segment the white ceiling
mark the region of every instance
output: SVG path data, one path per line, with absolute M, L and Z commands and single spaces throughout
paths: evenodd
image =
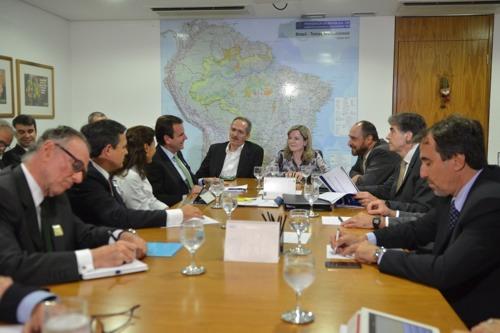
M 162 16 L 170 18 L 207 17 L 298 17 L 304 14 L 323 13 L 327 16 L 350 16 L 354 13 L 373 13 L 378 16 L 417 15 L 442 15 L 500 13 L 500 5 L 424 6 L 404 6 L 400 3 L 408 0 L 19 0 L 68 20 L 73 21 L 114 20 L 146 20 L 162 18 L 150 9 L 154 7 L 194 7 L 244 5 L 246 9 L 241 13 L 215 13 L 210 14 L 206 12 L 194 14 L 187 12 L 178 12 Z M 281 11 L 273 8 L 273 2 L 280 7 L 287 5 L 286 9 Z M 453 0 L 414 0 L 412 1 L 444 2 Z

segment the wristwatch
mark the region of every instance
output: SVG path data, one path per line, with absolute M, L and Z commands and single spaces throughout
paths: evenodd
M 380 258 L 386 251 L 386 249 L 385 248 L 381 246 L 382 247 L 378 247 L 375 249 L 374 256 L 375 262 L 378 263 Z
M 377 216 L 372 219 L 372 225 L 375 230 L 379 229 L 380 227 L 381 221 L 382 221 L 380 216 Z
M 115 241 L 119 240 L 122 234 L 125 232 L 132 233 L 130 234 L 136 235 L 137 233 L 135 229 L 131 228 L 124 230 L 119 233 L 117 239 L 115 239 Z

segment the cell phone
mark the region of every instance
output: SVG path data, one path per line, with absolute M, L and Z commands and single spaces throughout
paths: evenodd
M 333 269 L 340 268 L 338 269 L 346 268 L 355 269 L 359 269 L 361 268 L 361 264 L 357 262 L 349 261 L 326 261 L 325 263 L 325 267 L 328 269 Z

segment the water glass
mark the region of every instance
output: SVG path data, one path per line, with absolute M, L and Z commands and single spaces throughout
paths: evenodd
M 283 272 L 284 278 L 287 283 L 296 293 L 296 305 L 294 309 L 283 313 L 281 317 L 284 321 L 295 324 L 304 324 L 312 322 L 314 319 L 314 314 L 309 311 L 303 310 L 300 305 L 300 297 L 303 291 L 311 285 L 315 278 L 315 263 L 312 255 L 299 255 L 292 253 L 287 253 L 284 258 L 284 268 Z
M 319 197 L 319 188 L 318 184 L 314 181 L 313 181 L 309 184 L 305 183 L 303 190 L 303 194 L 305 199 L 309 202 L 310 206 L 310 208 L 308 216 L 311 218 L 319 216 L 318 213 L 314 212 L 313 207 L 314 203 Z
M 52 301 L 47 301 L 43 303 L 43 311 L 44 315 L 42 331 L 44 333 L 90 333 L 91 331 L 90 320 L 87 303 L 84 299 L 77 297 L 62 297 Z
M 222 207 L 228 218 L 226 219 L 230 222 L 232 213 L 236 208 L 238 204 L 237 201 L 237 195 L 230 192 L 224 192 L 222 195 Z M 225 224 L 221 224 L 221 228 L 225 229 L 226 225 Z
M 313 167 L 310 165 L 301 165 L 300 167 L 300 171 L 302 175 L 305 182 L 306 184 L 309 177 L 310 177 L 313 170 Z
M 186 249 L 190 252 L 191 256 L 191 264 L 183 269 L 182 269 L 181 273 L 188 276 L 199 275 L 205 273 L 205 268 L 202 266 L 197 266 L 195 262 L 195 253 L 201 246 L 204 243 L 205 237 L 203 221 L 200 219 L 191 219 L 186 221 L 181 224 L 180 234 L 180 238 L 181 242 Z
M 312 252 L 311 250 L 303 247 L 301 240 L 301 236 L 304 231 L 308 230 L 309 224 L 308 211 L 303 209 L 291 209 L 290 212 L 290 224 L 293 230 L 296 232 L 298 239 L 297 247 L 290 249 L 290 252 L 299 255 L 306 255 Z
M 224 180 L 223 180 L 219 178 L 215 178 L 212 182 L 209 188 L 210 192 L 215 196 L 215 203 L 211 208 L 217 209 L 221 209 L 220 200 L 220 196 L 224 190 Z
M 261 181 L 264 175 L 263 168 L 260 166 L 255 166 L 253 172 L 254 170 L 254 176 L 257 180 L 257 189 L 261 189 L 262 188 L 262 184 Z
M 278 165 L 273 163 L 267 166 L 267 174 L 272 177 L 276 177 L 280 175 L 279 167 Z

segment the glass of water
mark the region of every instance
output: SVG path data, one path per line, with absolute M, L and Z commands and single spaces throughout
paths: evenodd
M 219 209 L 223 206 L 220 205 L 220 196 L 224 190 L 224 180 L 223 180 L 219 178 L 215 178 L 212 182 L 209 188 L 210 192 L 215 196 L 215 204 L 211 206 L 215 209 Z
M 47 301 L 43 303 L 43 311 L 44 315 L 42 333 L 91 333 L 90 318 L 88 315 L 88 308 L 87 303 L 84 299 L 77 297 L 62 297 L 52 301 Z
M 312 322 L 314 319 L 314 314 L 309 311 L 303 310 L 300 305 L 300 297 L 303 291 L 311 285 L 315 278 L 315 264 L 313 256 L 311 255 L 300 256 L 293 253 L 287 253 L 284 258 L 284 271 L 283 269 L 284 278 L 287 283 L 296 293 L 296 305 L 294 309 L 283 313 L 281 317 L 284 321 L 295 324 L 304 324 Z
M 230 192 L 224 192 L 222 195 L 222 207 L 225 212 L 227 216 L 227 221 L 230 221 L 232 213 L 236 208 L 238 204 L 236 194 L 234 194 Z M 226 227 L 225 223 L 221 224 L 221 228 L 225 228 Z
M 319 188 L 318 184 L 314 181 L 313 180 L 310 184 L 306 183 L 304 186 L 303 191 L 304 198 L 309 202 L 310 208 L 308 216 L 311 218 L 319 216 L 318 215 L 318 213 L 314 212 L 313 207 L 314 203 L 319 197 Z
M 308 211 L 303 209 L 291 209 L 290 212 L 290 224 L 293 230 L 296 232 L 298 239 L 297 247 L 290 249 L 290 252 L 296 255 L 306 255 L 312 252 L 311 250 L 303 247 L 301 240 L 301 236 L 304 231 L 308 230 L 309 224 Z
M 202 266 L 197 266 L 195 262 L 195 253 L 201 246 L 204 243 L 205 237 L 203 221 L 199 219 L 191 219 L 186 221 L 181 224 L 180 234 L 180 238 L 181 242 L 186 249 L 190 252 L 191 256 L 191 264 L 183 269 L 182 269 L 181 273 L 188 276 L 199 275 L 205 273 L 205 268 Z
M 303 177 L 305 183 L 307 184 L 307 181 L 309 177 L 310 177 L 313 170 L 313 167 L 310 165 L 301 165 L 300 167 L 300 171 Z
M 267 174 L 272 177 L 276 177 L 280 175 L 279 167 L 276 163 L 272 163 L 267 166 Z
M 263 172 L 263 168 L 260 166 L 255 166 L 253 172 L 254 170 L 254 175 L 257 180 L 257 189 L 261 189 L 262 187 L 261 181 L 264 175 Z

